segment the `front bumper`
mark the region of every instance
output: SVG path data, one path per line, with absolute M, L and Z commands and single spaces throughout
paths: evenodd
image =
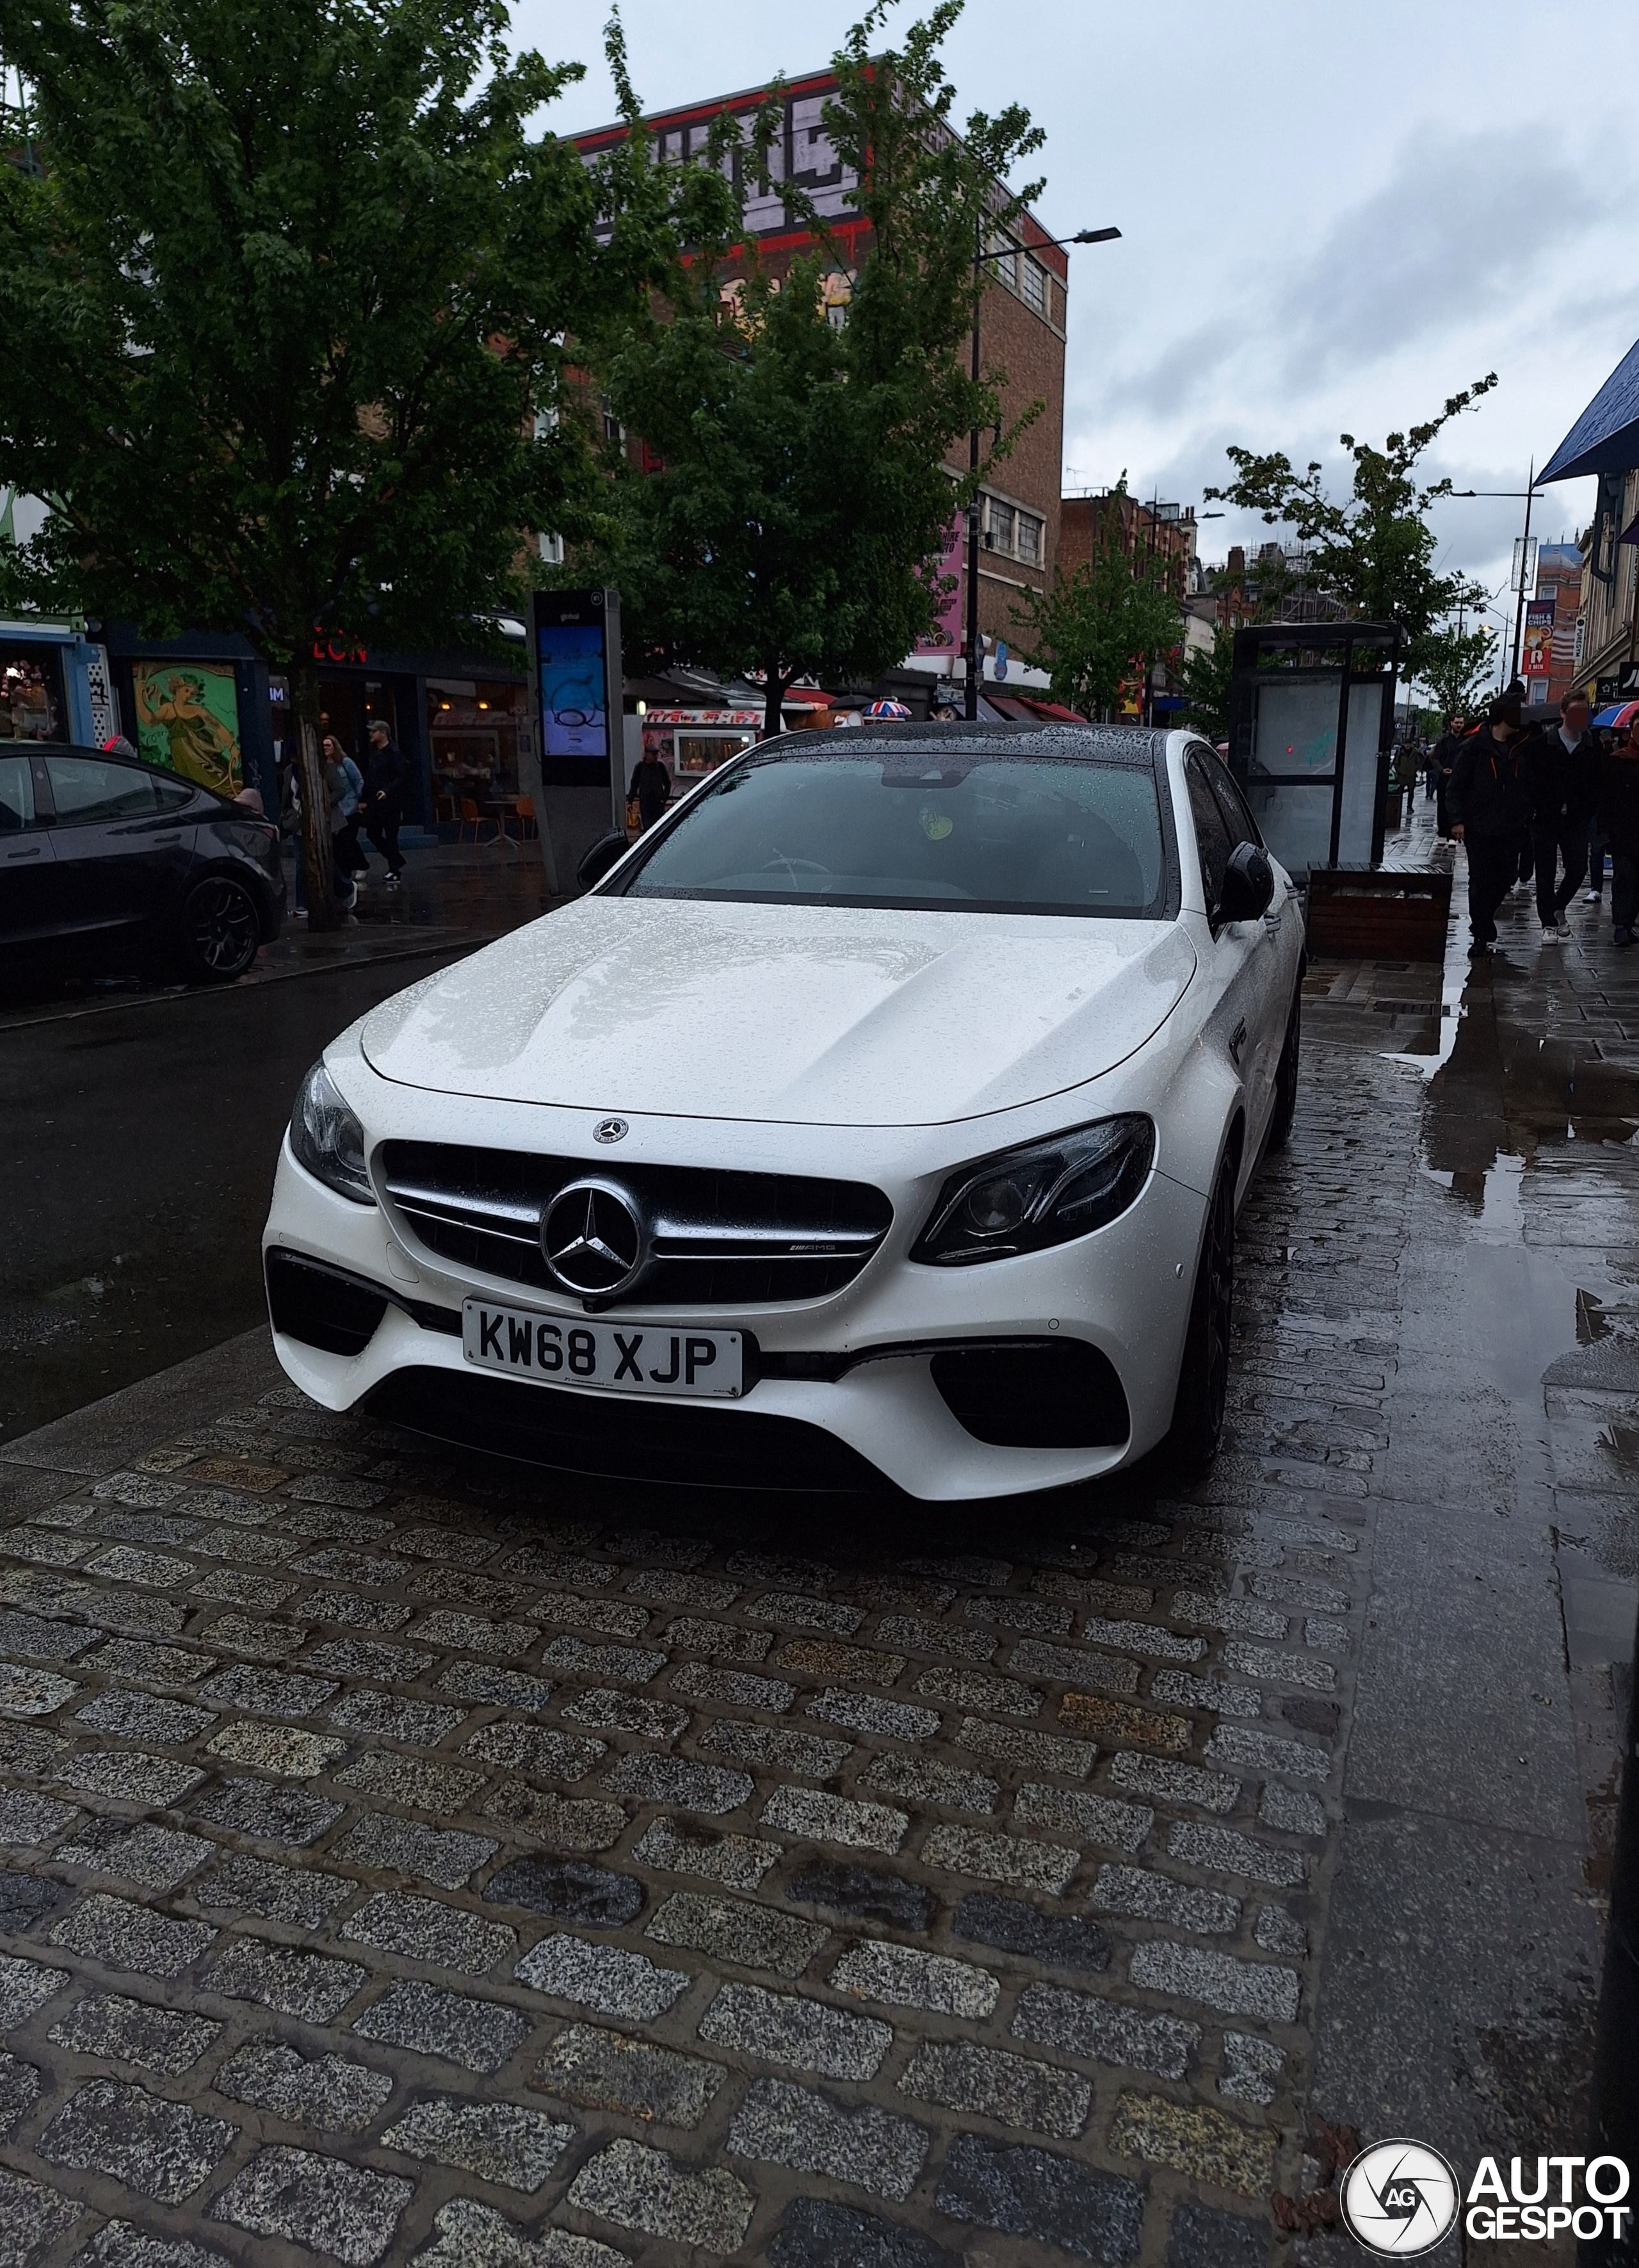
M 1113 1471 L 1154 1447 L 1169 1426 L 1204 1215 L 1204 1198 L 1158 1173 L 1121 1219 L 1077 1242 L 977 1267 L 950 1269 L 912 1264 L 904 1255 L 927 1201 L 893 1188 L 895 1230 L 848 1290 L 824 1300 L 692 1315 L 630 1303 L 630 1316 L 743 1329 L 754 1335 L 763 1373 L 741 1402 L 706 1409 L 685 1397 L 632 1395 L 500 1379 L 466 1362 L 459 1333 L 461 1300 L 473 1294 L 572 1319 L 582 1312 L 575 1301 L 452 1270 L 382 1210 L 355 1204 L 320 1184 L 298 1164 L 285 1145 L 279 1163 L 263 1251 L 309 1256 L 375 1287 L 387 1306 L 355 1352 L 314 1345 L 276 1327 L 277 1356 L 291 1380 L 326 1408 L 366 1403 L 385 1417 L 486 1448 L 579 1469 L 677 1482 L 811 1487 L 868 1485 L 878 1476 L 921 1500 L 952 1501 L 1048 1489 Z M 959 1419 L 934 1374 L 938 1349 L 1022 1341 L 1047 1349 L 1081 1341 L 1113 1371 L 1128 1414 L 1126 1438 L 1093 1446 L 1021 1447 L 981 1439 Z

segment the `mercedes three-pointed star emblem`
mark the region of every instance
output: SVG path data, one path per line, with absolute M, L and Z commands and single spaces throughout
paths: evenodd
M 549 1271 L 560 1286 L 581 1298 L 603 1299 L 616 1295 L 636 1278 L 646 1258 L 646 1238 L 635 1203 L 625 1190 L 612 1183 L 582 1178 L 568 1185 L 553 1198 L 541 1222 L 541 1245 Z

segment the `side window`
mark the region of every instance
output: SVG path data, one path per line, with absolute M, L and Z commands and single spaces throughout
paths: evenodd
M 1227 825 L 1232 846 L 1246 841 L 1262 848 L 1261 838 L 1238 784 L 1216 754 L 1202 754 L 1199 760 L 1212 785 Z
M 0 834 L 19 831 L 37 823 L 31 759 L 25 755 L 0 755 Z
M 1187 779 L 1200 856 L 1209 912 L 1214 914 L 1221 898 L 1226 866 L 1232 843 L 1222 813 L 1199 756 L 1192 751 L 1187 761 Z
M 162 811 L 177 810 L 192 801 L 195 792 L 192 786 L 182 781 L 155 777 L 151 782 L 158 805 Z
M 51 755 L 48 760 L 58 824 L 72 825 L 151 815 L 157 807 L 153 781 L 146 772 L 99 758 Z

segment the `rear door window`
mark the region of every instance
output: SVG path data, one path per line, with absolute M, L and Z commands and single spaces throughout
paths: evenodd
M 1214 914 L 1221 900 L 1227 864 L 1232 844 L 1226 822 L 1198 755 L 1192 751 L 1187 762 L 1187 781 L 1200 855 L 1208 912 Z
M 1224 816 L 1233 847 L 1246 842 L 1261 848 L 1261 837 L 1238 784 L 1216 755 L 1200 750 L 1198 759 L 1211 784 Z
M 97 757 L 53 755 L 47 758 L 58 825 L 70 826 L 152 815 L 157 807 L 154 782 L 146 772 Z
M 27 755 L 0 755 L 0 834 L 20 831 L 36 825 L 36 810 L 31 759 Z

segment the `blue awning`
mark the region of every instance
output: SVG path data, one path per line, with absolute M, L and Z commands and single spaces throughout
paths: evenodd
M 1547 482 L 1597 474 L 1623 472 L 1639 464 L 1639 342 L 1635 343 L 1583 413 L 1536 479 Z

